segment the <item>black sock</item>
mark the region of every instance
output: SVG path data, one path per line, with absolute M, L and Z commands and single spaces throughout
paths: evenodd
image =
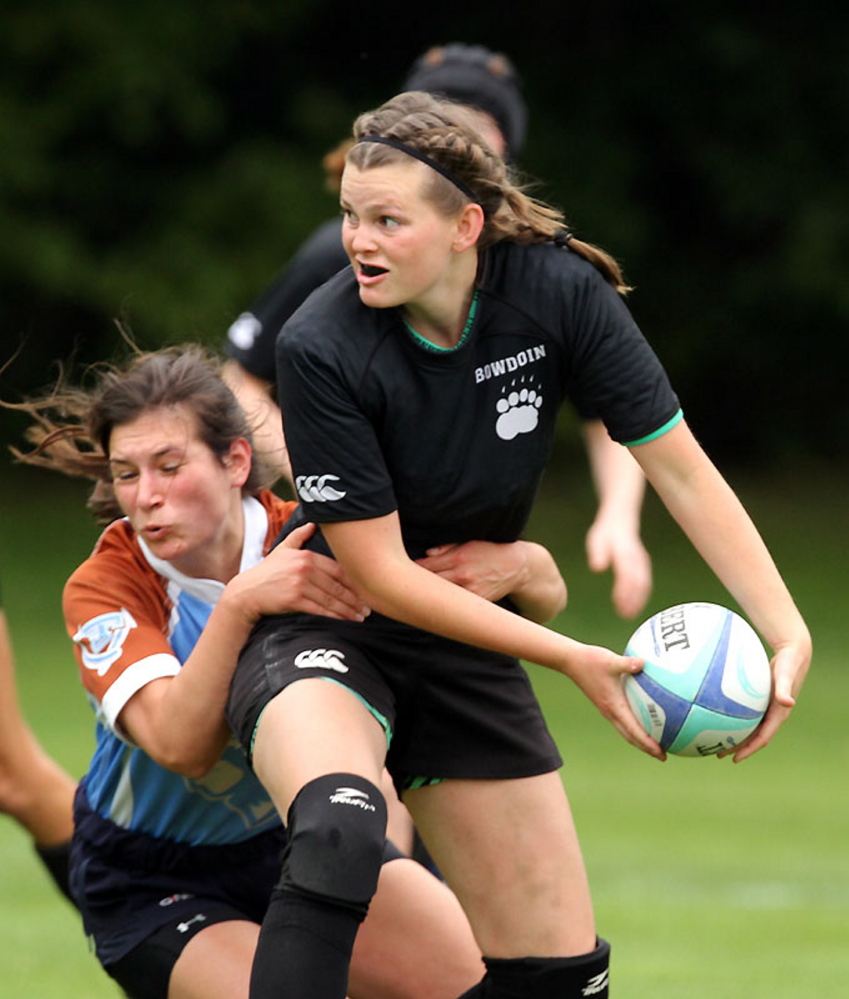
M 69 857 L 71 845 L 69 841 L 50 847 L 36 845 L 35 849 L 37 854 L 60 890 L 72 904 L 76 905 L 69 888 Z
M 585 955 L 567 958 L 545 958 L 533 957 L 510 959 L 483 958 L 487 971 L 482 981 L 459 999 L 608 999 L 608 973 L 610 948 L 606 941 L 599 940 L 597 949 Z
M 262 926 L 251 975 L 250 999 L 342 999 L 346 996 L 351 953 L 358 928 L 364 913 L 353 908 L 301 895 L 287 888 L 275 890 Z

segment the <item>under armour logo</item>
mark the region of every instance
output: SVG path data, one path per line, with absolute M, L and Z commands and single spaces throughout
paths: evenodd
M 596 995 L 607 989 L 609 982 L 609 970 L 605 969 L 604 971 L 589 979 L 582 991 L 582 996 L 589 996 Z
M 327 669 L 342 673 L 348 672 L 348 667 L 344 663 L 344 654 L 338 650 L 318 649 L 311 649 L 300 652 L 294 659 L 295 666 L 300 669 Z
M 339 481 L 339 477 L 331 474 L 323 475 L 299 476 L 296 479 L 296 488 L 301 499 L 306 502 L 328 502 L 342 499 L 347 493 L 338 490 L 329 483 Z

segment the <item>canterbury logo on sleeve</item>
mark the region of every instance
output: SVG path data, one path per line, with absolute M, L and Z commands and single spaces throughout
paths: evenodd
M 300 476 L 296 477 L 296 489 L 301 499 L 306 502 L 330 502 L 344 498 L 347 492 L 337 490 L 331 483 L 339 481 L 339 477 L 331 474 L 320 475 Z

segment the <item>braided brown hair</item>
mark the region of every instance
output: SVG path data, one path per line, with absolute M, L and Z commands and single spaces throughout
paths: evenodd
M 406 153 L 383 144 L 357 141 L 367 136 L 375 136 L 400 142 L 435 161 L 471 190 L 484 211 L 485 221 L 478 245 L 481 249 L 503 241 L 527 244 L 546 242 L 564 236 L 564 217 L 558 209 L 531 196 L 508 164 L 475 131 L 473 113 L 461 105 L 423 92 L 411 91 L 398 95 L 375 110 L 359 115 L 353 126 L 354 144 L 347 153 L 346 161 L 362 170 L 405 161 Z M 569 236 L 567 241 L 568 248 L 591 262 L 622 295 L 629 291 L 616 260 L 599 247 Z M 468 201 L 460 189 L 436 171 L 432 171 L 426 197 L 447 217 L 457 214 Z

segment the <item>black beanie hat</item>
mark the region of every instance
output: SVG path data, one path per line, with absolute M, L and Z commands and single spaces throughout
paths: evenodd
M 414 62 L 403 85 L 404 91 L 417 90 L 443 96 L 478 108 L 492 115 L 504 136 L 507 148 L 507 158 L 515 160 L 520 155 L 525 142 L 527 126 L 527 107 L 521 94 L 521 82 L 510 60 L 505 56 L 478 45 L 470 46 L 459 42 L 431 48 Z

